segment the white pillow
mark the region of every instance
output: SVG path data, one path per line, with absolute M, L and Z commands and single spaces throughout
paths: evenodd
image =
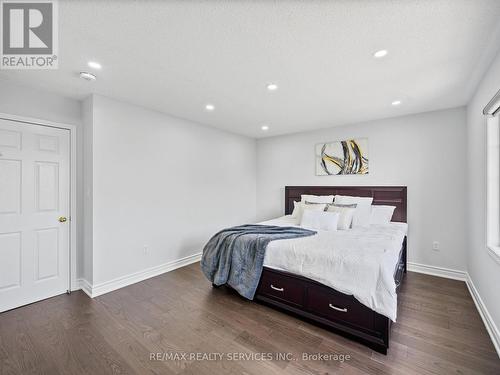
M 335 195 L 335 203 L 344 205 L 355 204 L 357 205 L 354 214 L 353 218 L 352 227 L 366 227 L 370 225 L 371 217 L 371 206 L 373 201 L 373 197 L 361 197 L 349 196 Z
M 371 217 L 371 224 L 387 224 L 391 221 L 394 211 L 397 208 L 394 206 L 378 205 L 374 205 L 372 206 Z
M 297 222 L 300 223 L 304 209 L 310 209 L 320 211 L 324 211 L 326 208 L 327 204 L 319 203 L 303 202 L 305 201 L 298 202 L 294 201 L 294 209 L 292 213 L 292 218 L 298 219 L 297 220 Z
M 316 203 L 322 203 L 329 204 L 333 203 L 334 197 L 334 195 L 321 196 L 313 195 L 307 195 L 303 194 L 302 196 L 301 194 L 301 201 L 303 202 Z
M 299 218 L 301 209 L 302 209 L 301 204 L 301 202 L 294 201 L 294 208 L 292 214 L 292 218 Z
M 326 211 L 329 212 L 336 212 L 339 214 L 338 225 L 337 230 L 347 230 L 351 227 L 353 219 L 354 214 L 356 209 L 357 204 L 349 205 L 341 205 L 331 204 L 333 205 L 328 205 Z
M 305 228 L 312 229 L 322 230 L 327 231 L 336 231 L 338 224 L 339 214 L 335 212 L 330 212 L 320 211 L 312 209 L 305 209 L 303 213 L 300 225 Z

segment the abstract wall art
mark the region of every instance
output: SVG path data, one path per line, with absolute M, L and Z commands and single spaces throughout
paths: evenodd
M 368 145 L 368 138 L 359 138 L 333 142 L 329 143 L 316 144 L 316 175 L 320 176 L 329 175 L 363 175 L 368 174 L 369 170 Z

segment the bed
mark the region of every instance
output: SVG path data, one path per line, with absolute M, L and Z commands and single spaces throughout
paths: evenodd
M 340 334 L 356 340 L 383 354 L 387 353 L 391 323 L 397 319 L 397 294 L 407 269 L 407 187 L 372 187 L 286 186 L 285 191 L 285 216 L 254 225 L 246 225 L 226 229 L 212 237 L 204 250 L 202 269 L 213 285 L 230 285 L 243 296 L 299 316 Z M 311 231 L 298 227 L 297 219 L 291 216 L 295 201 L 300 201 L 303 194 L 317 196 L 330 196 L 372 197 L 374 205 L 395 206 L 390 224 L 386 221 L 379 225 L 357 226 L 347 230 L 323 230 Z M 250 250 L 251 242 L 243 242 L 230 251 L 219 244 L 232 244 L 235 238 L 253 238 L 255 244 L 264 240 L 266 231 L 274 233 L 275 239 L 260 245 L 259 249 Z M 310 232 L 305 236 L 293 232 Z M 221 240 L 226 234 L 231 241 Z M 252 263 L 256 258 L 260 261 L 259 265 Z
M 255 299 L 269 305 L 294 314 L 321 325 L 335 332 L 356 340 L 381 353 L 386 354 L 389 347 L 389 339 L 392 320 L 361 303 L 351 295 L 345 294 L 310 278 L 267 266 L 265 261 L 263 271 L 257 291 Z M 319 195 L 344 195 L 366 197 L 373 197 L 373 205 L 390 205 L 396 207 L 393 215 L 392 222 L 399 223 L 407 223 L 407 187 L 373 187 L 369 186 L 359 187 L 295 186 L 286 186 L 285 191 L 285 215 L 292 214 L 294 201 L 300 201 L 302 194 Z M 398 292 L 407 270 L 407 240 L 405 234 L 401 242 L 393 275 L 396 286 L 396 292 Z

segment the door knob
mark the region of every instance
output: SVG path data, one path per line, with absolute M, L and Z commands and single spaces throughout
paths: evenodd
M 58 221 L 62 223 L 66 222 L 67 220 L 67 218 L 63 216 L 59 217 Z

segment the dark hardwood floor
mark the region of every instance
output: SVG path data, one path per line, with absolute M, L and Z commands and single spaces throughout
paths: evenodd
M 500 374 L 500 361 L 464 283 L 408 272 L 401 292 L 398 322 L 393 326 L 389 352 L 386 357 L 347 339 L 263 305 L 245 300 L 225 288 L 213 289 L 201 272 L 197 263 L 93 299 L 88 298 L 82 291 L 57 297 L 0 314 L 0 374 L 259 374 L 324 374 L 329 373 L 352 374 Z M 197 360 L 192 358 L 150 359 L 151 353 L 226 353 L 225 360 Z M 277 353 L 293 353 L 293 357 L 273 358 L 266 360 L 230 360 L 234 353 Z M 323 359 L 303 360 L 302 352 L 350 355 L 350 359 L 343 362 Z

